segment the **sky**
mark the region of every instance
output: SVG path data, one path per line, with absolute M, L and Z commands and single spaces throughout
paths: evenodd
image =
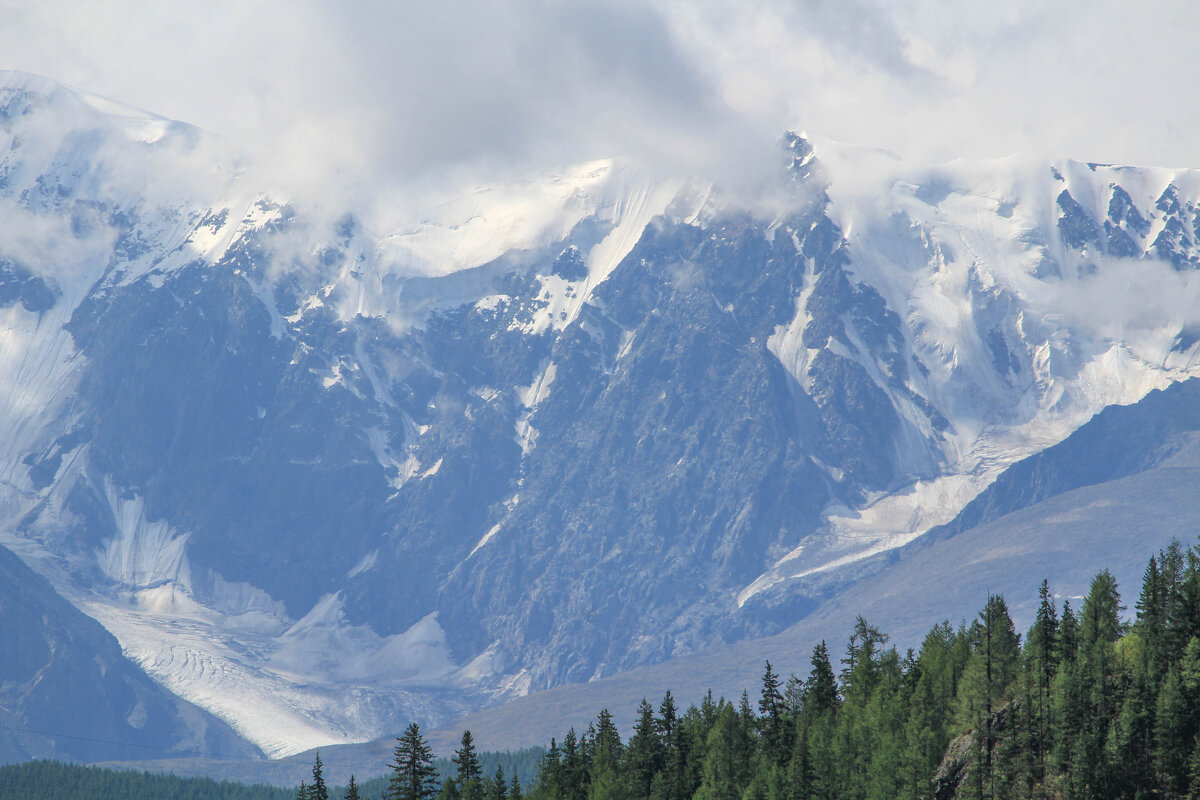
M 1200 167 L 1200 91 L 1192 58 L 1200 28 L 1200 5 L 1189 0 L 1079 0 L 986 2 L 930 0 L 514 0 L 355 2 L 296 0 L 173 2 L 0 0 L 0 67 L 28 71 L 219 133 L 300 180 L 403 183 L 445 174 L 486 175 L 490 169 L 525 170 L 595 158 L 627 156 L 682 173 L 724 179 L 762 169 L 771 144 L 785 128 L 893 152 L 919 163 L 1019 153 L 1146 165 Z

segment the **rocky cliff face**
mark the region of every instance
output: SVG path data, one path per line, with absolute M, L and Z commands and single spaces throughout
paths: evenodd
M 217 713 L 271 754 L 394 732 L 410 717 L 436 721 L 531 690 L 595 677 L 788 626 L 883 553 L 950 519 L 1005 467 L 1060 440 L 1105 405 L 1130 402 L 1194 371 L 1193 265 L 1197 260 L 1197 175 L 1077 164 L 990 163 L 919 170 L 788 134 L 770 207 L 737 202 L 704 182 L 675 182 L 621 161 L 595 162 L 450 199 L 415 224 L 381 234 L 358 213 L 318 214 L 302 201 L 263 194 L 201 132 L 12 73 L 0 83 L 0 532 L 23 547 L 57 586 L 117 634 L 126 650 L 167 687 Z M 850 169 L 877 171 L 871 195 L 839 188 Z

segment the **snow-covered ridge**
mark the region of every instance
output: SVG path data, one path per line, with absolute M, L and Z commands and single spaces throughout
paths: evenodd
M 1063 159 L 1051 163 L 1014 157 L 979 163 L 958 161 L 932 168 L 910 165 L 889 154 L 842 147 L 828 141 L 816 149 L 829 178 L 830 215 L 847 234 L 853 275 L 876 289 L 902 318 L 910 356 L 922 366 L 911 373 L 907 388 L 930 401 L 950 422 L 946 432 L 933 432 L 919 413 L 910 417 L 922 436 L 936 442 L 943 464 L 933 476 L 916 461 L 910 474 L 927 476 L 860 509 L 829 509 L 823 543 L 806 542 L 788 553 L 737 595 L 738 606 L 769 587 L 842 567 L 907 543 L 932 527 L 947 522 L 1007 466 L 1060 441 L 1106 406 L 1130 404 L 1171 382 L 1200 375 L 1200 353 L 1194 333 L 1200 323 L 1200 272 L 1194 271 L 1200 236 L 1200 172 L 1089 164 Z M 796 319 L 774 335 L 770 347 L 803 386 L 815 351 L 799 344 L 807 321 L 802 293 Z M 896 408 L 913 409 L 906 399 L 889 390 Z M 865 350 L 855 356 L 869 363 Z
M 443 717 L 458 701 L 428 700 L 428 687 L 457 687 L 465 698 L 528 691 L 528 677 L 505 674 L 505 656 L 494 647 L 461 665 L 450 659 L 443 631 L 431 615 L 401 634 L 383 637 L 345 617 L 338 594 L 327 595 L 299 621 L 290 619 L 277 601 L 251 584 L 228 582 L 220 574 L 192 568 L 187 555 L 192 532 L 150 514 L 141 495 L 94 471 L 86 444 L 62 443 L 74 424 L 70 404 L 87 361 L 67 327 L 81 303 L 142 282 L 156 289 L 167 287 L 174 273 L 199 265 L 243 279 L 271 316 L 272 336 L 296 338 L 303 353 L 306 317 L 329 310 L 345 322 L 372 316 L 403 327 L 435 307 L 480 298 L 491 274 L 458 284 L 453 293 L 415 300 L 403 282 L 467 272 L 515 252 L 553 251 L 586 218 L 592 233 L 579 241 L 587 275 L 569 283 L 547 275 L 545 301 L 523 325 L 531 336 L 562 329 L 674 196 L 677 185 L 614 159 L 538 173 L 514 185 L 483 188 L 429 205 L 422 221 L 398 232 L 370 232 L 359 225 L 298 218 L 286 200 L 249 185 L 222 143 L 201 131 L 30 75 L 0 72 L 0 257 L 21 281 L 40 281 L 52 298 L 44 307 L 19 301 L 0 308 L 0 535 L 56 584 L 60 591 L 116 634 L 127 654 L 169 689 L 219 715 L 271 755 L 284 755 L 324 743 L 358 741 L 391 732 L 398 719 Z M 83 553 L 53 537 L 52 525 L 18 533 L 19 522 L 36 506 L 44 523 L 75 520 L 69 497 L 79 483 L 94 488 L 115 531 Z M 336 362 L 315 377 L 325 390 L 365 391 L 389 405 L 387 371 L 359 348 L 356 364 Z M 396 484 L 435 476 L 442 461 L 421 465 L 376 428 L 364 432 L 384 466 L 398 467 Z M 276 306 L 277 283 L 296 280 L 315 288 L 286 317 Z M 277 272 L 250 272 L 242 255 L 246 247 L 264 247 Z M 350 580 L 375 566 L 373 554 L 365 554 L 347 576 Z M 36 456 L 55 469 L 35 474 L 29 467 Z M 410 423 L 408 438 L 420 436 L 422 426 Z M 348 684 L 361 700 L 344 702 Z
M 529 690 L 540 664 L 522 662 L 491 635 L 452 656 L 453 625 L 426 608 L 385 636 L 365 621 L 375 577 L 404 565 L 399 522 L 369 531 L 336 567 L 337 579 L 288 613 L 282 594 L 202 566 L 195 530 L 149 502 L 143 487 L 118 485 L 90 448 L 77 395 L 89 361 L 69 329 L 78 310 L 134 288 L 170 307 L 186 307 L 205 280 L 227 281 L 239 320 L 266 312 L 269 341 L 230 340 L 213 360 L 236 362 L 238 346 L 280 350 L 286 380 L 238 412 L 264 426 L 282 425 L 282 465 L 323 471 L 325 451 L 307 449 L 319 434 L 343 435 L 359 464 L 381 471 L 386 511 L 475 470 L 507 484 L 461 538 L 448 570 L 470 571 L 522 534 L 503 522 L 537 502 L 520 482 L 546 442 L 538 413 L 571 392 L 571 360 L 637 357 L 644 338 L 591 305 L 598 288 L 639 266 L 626 260 L 650 225 L 678 225 L 702 239 L 730 208 L 702 180 L 685 184 L 620 158 L 537 172 L 509 184 L 448 193 L 418 209 L 410 220 L 378 230 L 351 211 L 314 216 L 302 200 L 269 195 L 203 132 L 29 76 L 0 72 L 0 288 L 8 292 L 0 306 L 0 536 L 118 636 L 129 655 L 171 690 L 217 713 L 273 755 L 395 732 L 399 719 L 435 719 Z M 881 444 L 901 477 L 849 507 L 830 505 L 818 532 L 761 555 L 763 573 L 718 601 L 750 613 L 758 596 L 902 545 L 952 516 L 1013 461 L 1059 441 L 1107 404 L 1135 402 L 1155 387 L 1199 373 L 1200 178 L 1197 173 L 1017 159 L 916 168 L 892 157 L 820 145 L 793 166 L 827 180 L 828 214 L 845 240 L 846 275 L 870 289 L 896 317 L 895 329 L 876 336 L 849 306 L 835 308 L 845 336 L 806 337 L 816 316 L 849 299 L 817 293 L 818 266 L 810 262 L 787 305 L 795 314 L 759 340 L 807 394 L 814 393 L 818 357 L 833 354 L 858 365 L 901 420 L 895 438 Z M 435 312 L 461 312 L 486 329 L 476 343 L 510 336 L 534 353 L 520 379 L 494 380 L 488 354 L 450 376 L 423 360 L 438 343 L 403 336 L 433 322 Z M 513 476 L 435 449 L 436 442 L 477 432 L 457 422 L 491 413 L 504 424 L 485 444 L 514 454 Z M 84 529 L 76 489 L 93 497 L 97 526 L 84 546 L 64 532 Z M 132 337 L 131 361 L 162 333 L 152 323 Z M 311 402 L 301 415 L 276 423 L 292 402 Z M 261 376 L 234 372 L 247 392 Z M 834 484 L 846 480 L 838 469 L 819 463 Z M 444 377 L 460 394 L 427 387 Z M 761 237 L 773 242 L 779 230 L 764 222 Z M 219 466 L 253 457 L 250 446 Z M 130 388 L 158 379 L 133 375 Z M 676 387 L 652 386 L 662 400 Z M 614 436 L 631 420 L 614 419 Z

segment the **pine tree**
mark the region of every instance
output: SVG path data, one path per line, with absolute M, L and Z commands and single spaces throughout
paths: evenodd
M 413 722 L 406 729 L 403 735 L 397 739 L 393 762 L 389 765 L 393 771 L 388 784 L 388 800 L 428 800 L 438 794 L 437 773 L 433 765 L 432 751 L 420 731 L 418 724 Z
M 509 793 L 509 800 L 524 800 L 523 795 L 522 787 L 517 773 L 514 772 L 510 782 Z
M 310 788 L 306 782 L 302 781 L 298 789 L 296 800 L 311 800 L 311 793 Z
M 360 800 L 358 788 L 353 774 L 351 774 L 345 791 L 343 800 Z

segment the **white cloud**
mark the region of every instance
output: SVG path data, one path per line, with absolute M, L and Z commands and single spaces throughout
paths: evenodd
M 1 0 L 0 66 L 35 72 L 251 143 L 287 176 L 319 183 L 412 185 L 456 171 L 481 177 L 498 168 L 522 170 L 589 158 L 628 154 L 681 171 L 703 170 L 722 179 L 761 169 L 767 145 L 787 126 L 928 160 L 1025 152 L 1116 162 L 1177 165 L 1199 164 L 1200 104 L 1195 103 L 1190 55 L 1200 24 L 1200 6 L 1181 0 L 1154 0 L 1134 6 L 1114 0 L 1071 0 L 1051 5 L 1024 0 L 1007 3 L 858 0 L 650 0 L 607 0 L 440 3 L 423 0 L 405 3 L 274 0 L 252 4 L 223 0 L 186 4 L 107 0 L 30 3 Z

